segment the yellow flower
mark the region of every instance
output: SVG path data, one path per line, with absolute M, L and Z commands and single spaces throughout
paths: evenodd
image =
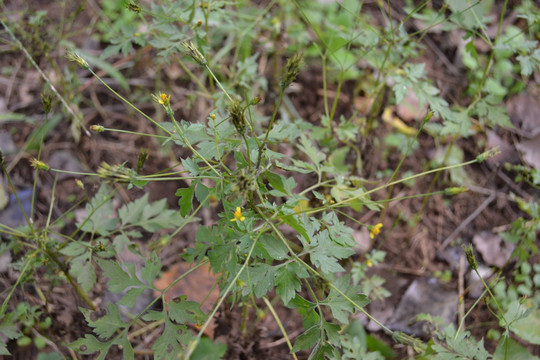
M 171 103 L 170 102 L 171 95 L 168 95 L 164 93 L 160 93 L 158 99 L 158 103 L 162 105 L 167 106 Z
M 241 207 L 236 207 L 236 210 L 234 214 L 234 218 L 229 220 L 232 222 L 239 221 L 243 222 L 245 219 L 245 218 L 242 214 L 242 212 Z
M 374 239 L 374 237 L 380 233 L 380 229 L 381 229 L 383 225 L 382 223 L 378 223 L 378 224 L 369 227 L 370 234 L 370 238 L 373 239 Z
M 367 267 L 372 267 L 373 265 L 373 261 L 372 263 L 371 259 L 367 259 L 366 262 Z

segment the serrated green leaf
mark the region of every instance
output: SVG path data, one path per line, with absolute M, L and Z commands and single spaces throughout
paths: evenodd
M 342 323 L 347 324 L 349 315 L 355 312 L 356 307 L 360 308 L 363 307 L 369 303 L 369 299 L 364 295 L 360 294 L 361 288 L 360 286 L 351 286 L 350 275 L 344 275 L 333 281 L 334 286 L 342 292 L 347 298 L 341 295 L 335 288 L 331 288 L 328 297 L 320 303 L 329 307 L 334 317 L 335 318 Z
M 81 244 L 77 242 L 70 242 L 69 244 L 59 251 L 64 255 L 69 256 L 76 256 L 80 255 L 86 251 L 88 251 L 88 247 Z
M 189 187 L 185 188 L 181 188 L 177 189 L 175 195 L 179 197 L 178 203 L 180 208 L 180 216 L 184 216 L 188 215 L 191 210 L 192 206 L 192 202 L 194 193 L 194 189 L 192 187 Z
M 94 311 L 84 308 L 80 308 L 89 326 L 93 327 L 95 332 L 100 338 L 105 339 L 110 337 L 120 328 L 125 326 L 121 318 L 119 308 L 112 302 L 107 308 L 105 315 L 93 321 L 91 316 Z
M 513 321 L 507 317 L 508 321 L 510 321 L 510 330 L 521 338 L 532 344 L 540 345 L 540 311 L 538 307 L 532 309 L 528 309 L 528 312 L 522 312 L 523 316 L 518 316 L 515 321 Z
M 107 236 L 111 232 L 116 229 L 119 221 L 114 212 L 114 206 L 111 198 L 109 195 L 109 191 L 105 185 L 102 185 L 94 197 L 86 207 L 86 211 L 88 215 L 86 222 L 82 224 L 81 229 L 82 231 L 96 233 L 103 236 Z
M 145 264 L 141 270 L 141 276 L 143 280 L 148 282 L 148 284 L 153 284 L 153 283 L 160 271 L 162 266 L 160 259 L 155 252 L 152 252 L 149 259 L 146 260 Z
M 89 292 L 96 282 L 96 277 L 95 270 L 90 260 L 91 253 L 89 252 L 75 258 L 70 262 L 71 266 L 70 270 L 70 274 L 76 276 L 77 280 L 84 292 Z
M 285 267 L 281 267 L 277 272 L 275 281 L 277 294 L 281 297 L 283 304 L 286 305 L 295 297 L 296 293 L 301 290 L 301 284 L 300 280 L 296 277 L 296 272 L 290 270 L 289 264 Z
M 320 164 L 325 158 L 325 153 L 320 150 L 316 148 L 312 141 L 308 139 L 302 132 L 300 138 L 300 143 L 298 146 L 299 149 L 306 154 L 311 161 L 316 165 Z
M 269 265 L 263 264 L 258 264 L 254 266 L 247 269 L 245 273 L 249 276 L 248 280 L 252 283 L 251 284 L 254 288 L 254 293 L 257 298 L 260 298 L 273 289 L 274 285 L 275 276 L 277 269 Z
M 117 303 L 120 305 L 126 306 L 127 308 L 131 308 L 135 306 L 139 297 L 146 289 L 144 288 L 132 288 L 128 290 L 127 289 L 125 296 Z
M 195 189 L 195 196 L 198 201 L 204 205 L 202 206 L 208 207 L 209 201 L 208 203 L 208 198 L 210 193 L 210 189 L 206 186 L 200 182 L 197 182 Z
M 182 159 L 181 161 L 183 168 L 189 172 L 189 175 L 194 176 L 198 176 L 200 173 L 200 169 L 198 165 L 194 160 L 190 158 L 185 158 L 187 159 Z
M 277 190 L 285 195 L 289 194 L 288 193 L 284 185 L 284 177 L 281 175 L 273 173 L 267 170 L 264 174 L 270 185 L 276 190 Z
M 297 338 L 293 347 L 291 350 L 292 353 L 311 348 L 319 341 L 320 337 L 320 330 L 317 326 L 313 326 L 307 330 Z
M 144 321 L 159 321 L 164 319 L 167 317 L 162 311 L 158 311 L 150 310 L 141 317 Z
M 123 360 L 133 360 L 134 358 L 134 350 L 130 342 L 127 337 L 127 332 L 123 332 L 123 336 L 117 338 L 114 342 L 114 344 L 121 346 L 123 354 Z
M 6 346 L 6 344 L 2 343 L 0 343 L 0 355 L 8 355 L 8 356 L 12 354 L 8 351 L 8 350 Z
M 128 268 L 128 272 L 124 271 L 118 263 L 114 261 L 100 259 L 96 259 L 96 261 L 103 271 L 105 276 L 110 279 L 108 283 L 110 291 L 115 292 L 121 292 L 126 288 L 132 286 L 141 287 L 146 287 L 146 285 L 140 281 L 137 277 L 135 273 L 135 269 L 134 264 L 128 264 L 124 265 Z
M 508 354 L 510 354 L 512 360 L 540 360 L 540 358 L 531 354 L 528 350 L 515 341 L 506 337 L 501 341 L 500 341 L 493 355 L 493 360 L 508 360 Z
M 206 337 L 202 337 L 196 348 L 192 354 L 190 360 L 217 360 L 222 359 L 225 354 L 227 350 L 227 345 L 222 343 L 215 343 L 210 339 Z
M 285 259 L 288 255 L 288 250 L 284 243 L 280 240 L 279 240 L 274 237 L 266 235 L 262 235 L 259 243 L 263 245 L 264 248 L 273 259 L 277 260 L 281 260 Z
M 182 353 L 182 349 L 180 345 L 182 337 L 187 337 L 184 334 L 187 330 L 186 326 L 173 324 L 167 318 L 165 322 L 165 327 L 163 332 L 161 336 L 155 341 L 152 348 L 155 352 L 154 353 L 154 360 L 169 360 L 177 359 L 178 354 Z
M 86 355 L 92 354 L 99 351 L 101 357 L 106 356 L 112 344 L 112 340 L 105 342 L 100 341 L 94 336 L 90 334 L 86 334 L 84 338 L 80 338 L 67 346 L 81 354 Z
M 177 298 L 169 303 L 169 315 L 172 320 L 179 324 L 184 324 L 188 323 L 193 324 L 200 324 L 206 319 L 206 315 L 205 315 L 200 308 L 200 304 L 194 301 L 185 300 L 185 296 Z

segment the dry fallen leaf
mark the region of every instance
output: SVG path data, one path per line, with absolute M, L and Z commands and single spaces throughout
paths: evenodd
M 482 231 L 474 236 L 473 241 L 476 250 L 481 254 L 484 261 L 487 265 L 496 266 L 502 268 L 510 257 L 515 247 L 515 245 L 504 242 L 500 235 L 487 231 Z

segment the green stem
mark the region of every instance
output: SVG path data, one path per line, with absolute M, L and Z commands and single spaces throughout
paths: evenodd
M 262 143 L 260 144 L 258 154 L 258 158 L 256 168 L 258 170 L 261 164 L 263 150 L 267 142 L 269 135 L 270 132 L 272 128 L 280 105 L 284 94 L 284 89 L 280 88 L 278 99 L 275 106 L 274 107 L 274 111 L 266 132 L 265 137 Z

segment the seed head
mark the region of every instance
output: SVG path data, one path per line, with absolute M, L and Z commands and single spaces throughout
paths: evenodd
M 283 69 L 281 77 L 280 86 L 282 89 L 286 89 L 295 80 L 298 75 L 300 68 L 301 62 L 302 64 L 303 55 L 299 53 L 290 58 Z
M 473 250 L 471 243 L 467 246 L 463 246 L 463 249 L 466 255 L 468 263 L 472 270 L 476 270 L 478 267 L 478 266 Z
M 138 156 L 137 167 L 137 172 L 138 172 L 143 168 L 145 163 L 149 156 L 148 149 L 142 148 L 141 148 Z
M 494 147 L 494 148 L 488 150 L 481 154 L 476 157 L 476 160 L 480 163 L 486 160 L 499 154 L 500 152 L 499 148 L 498 147 Z
M 76 63 L 81 67 L 84 69 L 88 70 L 90 67 L 88 63 L 79 55 L 73 50 L 68 50 L 66 57 L 69 61 L 72 61 Z
M 183 42 L 182 45 L 188 53 L 195 61 L 201 65 L 206 65 L 206 62 L 207 63 L 205 58 L 202 54 L 191 41 L 189 42 Z
M 51 96 L 48 94 L 42 93 L 41 98 L 42 105 L 44 110 L 46 114 L 50 113 L 51 107 Z
M 141 8 L 141 7 L 133 2 L 131 2 L 127 4 L 127 8 L 131 11 L 138 13 L 140 13 L 142 9 Z
M 237 130 L 240 134 L 244 134 L 245 132 L 246 126 L 246 122 L 244 114 L 244 110 L 240 102 L 238 101 L 233 101 L 229 106 L 228 108 L 233 124 Z

